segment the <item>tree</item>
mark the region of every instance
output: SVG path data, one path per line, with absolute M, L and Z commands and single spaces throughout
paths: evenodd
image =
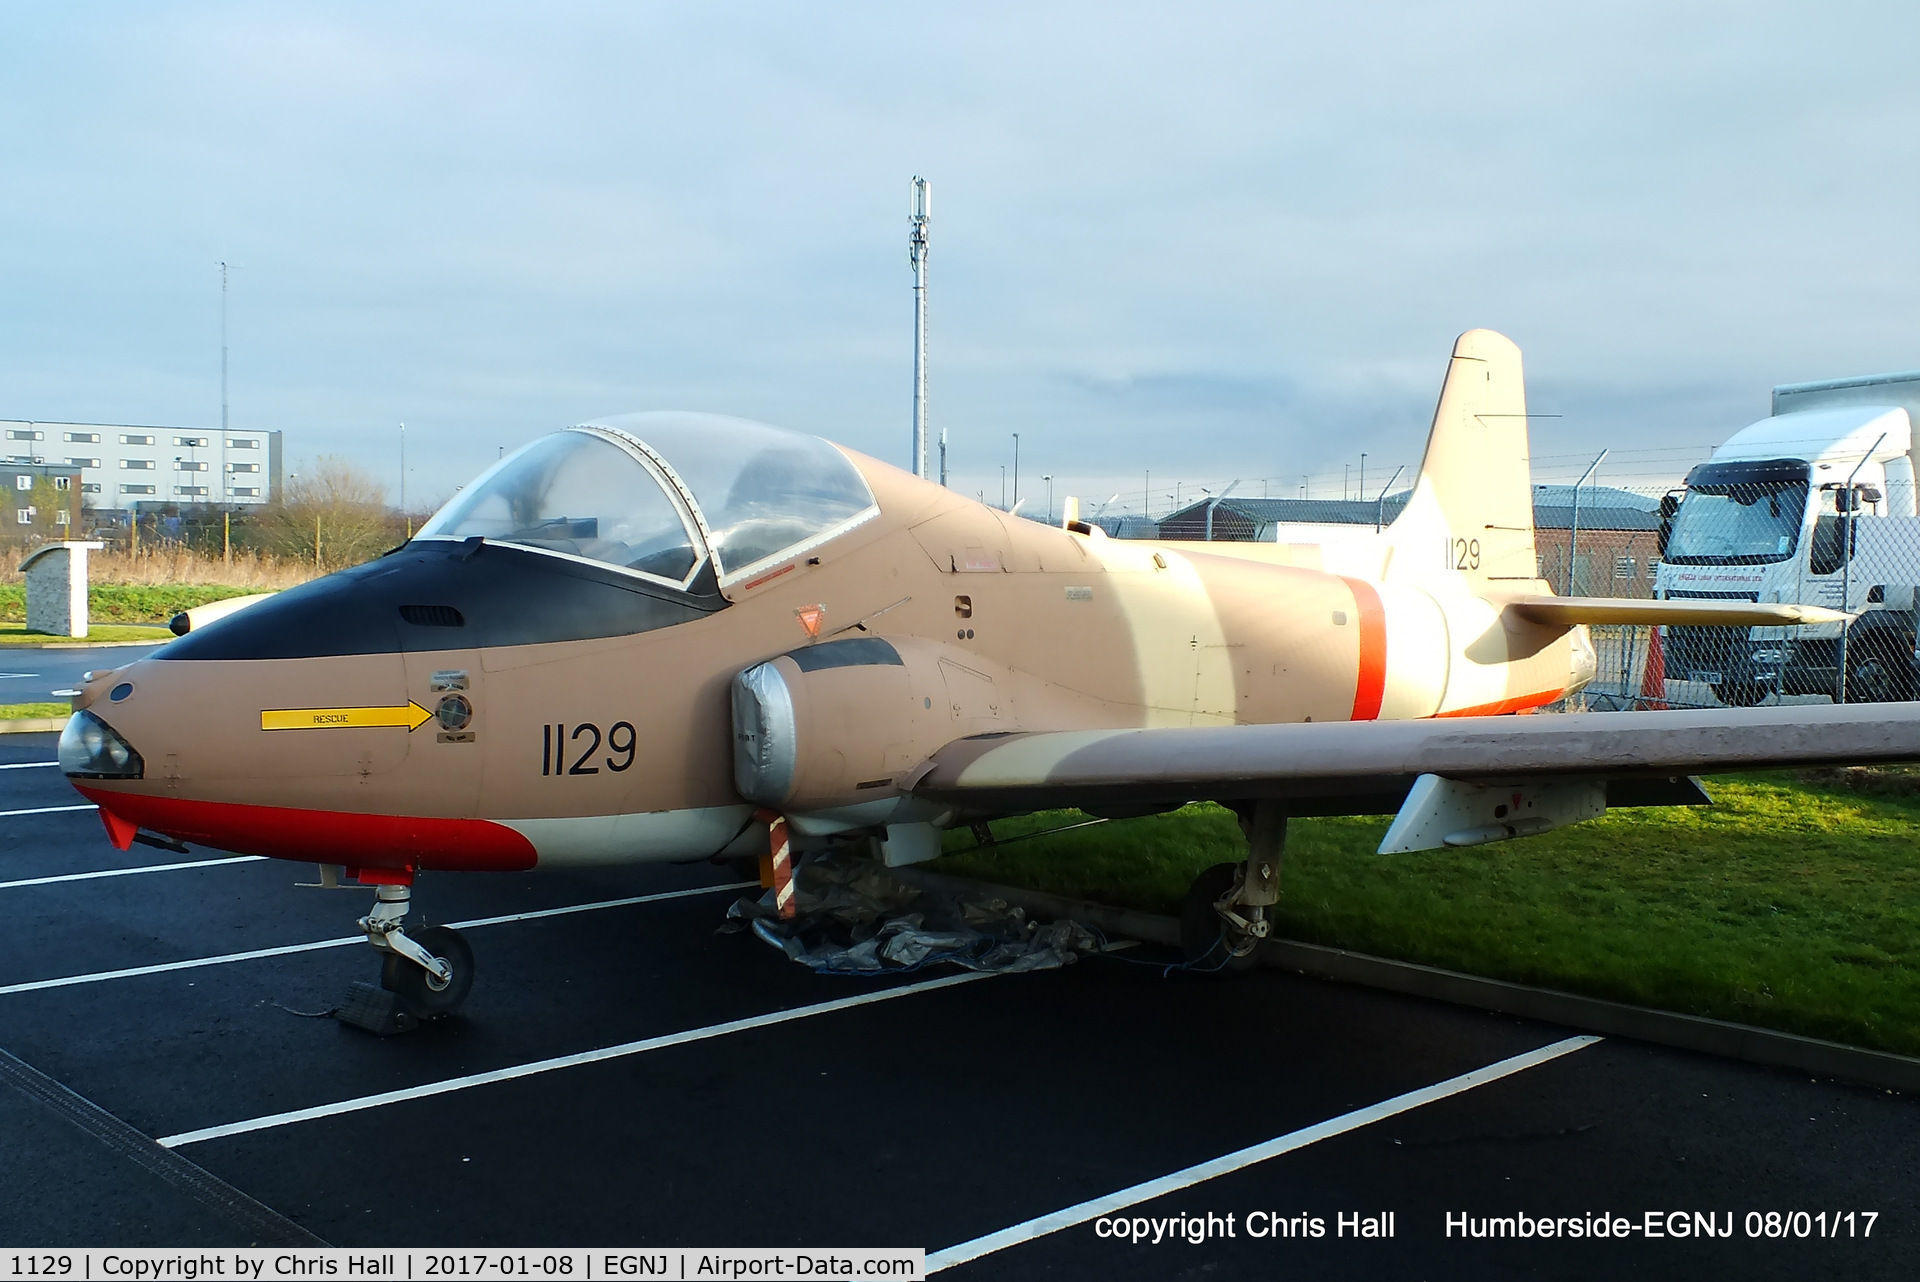
M 327 455 L 299 467 L 288 479 L 278 500 L 253 524 L 265 549 L 283 557 L 309 559 L 322 568 L 358 564 L 374 557 L 400 541 L 394 521 L 386 509 L 384 487 L 356 463 L 341 456 Z
M 35 479 L 30 491 L 14 494 L 15 502 L 7 514 L 10 519 L 6 533 L 30 543 L 84 537 L 84 530 L 78 527 L 79 494 L 73 478 L 41 476 Z M 13 515 L 14 511 L 23 509 L 32 513 L 29 522 L 21 525 Z M 67 481 L 67 486 L 58 485 L 58 481 Z

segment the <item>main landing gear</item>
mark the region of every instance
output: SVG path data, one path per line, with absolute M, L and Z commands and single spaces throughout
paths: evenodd
M 1180 921 L 1181 944 L 1188 961 L 1195 969 L 1239 971 L 1255 965 L 1255 952 L 1272 930 L 1271 910 L 1279 898 L 1279 879 L 1288 818 L 1277 802 L 1263 800 L 1235 807 L 1250 850 L 1247 860 L 1241 862 L 1212 865 L 1194 881 L 1184 901 Z
M 402 884 L 377 885 L 375 908 L 358 923 L 375 949 L 382 953 L 381 987 L 394 994 L 413 1016 L 422 1020 L 455 1012 L 473 987 L 474 963 L 472 950 L 459 933 L 447 927 L 424 927 L 410 934 L 401 925 L 410 905 L 411 886 Z

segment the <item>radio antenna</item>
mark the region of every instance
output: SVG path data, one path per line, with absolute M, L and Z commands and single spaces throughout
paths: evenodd
M 916 175 L 912 180 L 910 210 L 910 261 L 914 270 L 914 381 L 912 435 L 912 468 L 915 475 L 924 479 L 927 475 L 927 415 L 926 396 L 928 237 L 930 218 L 930 183 Z M 945 437 L 943 430 L 940 442 L 940 483 L 944 486 L 947 480 Z

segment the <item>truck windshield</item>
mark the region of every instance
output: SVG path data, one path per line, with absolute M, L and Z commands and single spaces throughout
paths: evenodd
M 1676 513 L 1664 559 L 1669 562 L 1691 564 L 1753 564 L 1783 561 L 1795 553 L 1809 488 L 1805 480 L 1767 480 L 1725 484 L 1697 484 L 1690 480 L 1686 494 Z

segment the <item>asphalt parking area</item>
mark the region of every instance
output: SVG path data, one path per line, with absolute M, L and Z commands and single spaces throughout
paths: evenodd
M 157 650 L 158 644 L 106 645 L 0 646 L 0 703 L 28 703 L 52 701 L 58 698 L 54 691 L 78 686 L 85 671 L 93 669 L 103 670 L 127 665 Z
M 909 1245 L 939 1253 L 1562 1042 L 1578 1032 L 1268 971 L 1223 981 L 1164 976 L 1155 967 L 1098 959 L 1059 972 L 956 981 L 939 971 L 888 980 L 815 977 L 745 934 L 717 935 L 727 874 L 703 865 L 537 876 L 422 878 L 414 913 L 430 922 L 470 921 L 479 981 L 462 1016 L 384 1041 L 316 1016 L 377 969 L 364 942 L 281 951 L 350 937 L 368 892 L 296 890 L 305 866 L 111 846 L 54 768 L 51 736 L 5 736 L 0 758 L 0 1047 L 318 1237 L 337 1245 Z M 1161 1224 L 1161 1242 L 1113 1241 L 1093 1219 L 980 1254 L 942 1273 L 952 1277 L 1589 1276 L 1623 1271 L 1906 1277 L 1920 1244 L 1920 1108 L 1912 1098 L 1608 1039 L 1165 1193 L 1110 1208 L 1108 1215 Z M 0 1087 L 0 1240 L 10 1245 L 242 1242 L 236 1227 L 129 1167 L 86 1135 Z M 1574 1240 L 1447 1238 L 1446 1217 L 1594 1217 L 1633 1223 L 1632 1237 Z M 1707 1214 L 1732 1237 L 1642 1237 L 1647 1213 Z M 1854 1236 L 1791 1235 L 1800 1213 L 1846 1215 Z M 1236 1229 L 1195 1244 L 1165 1230 L 1208 1214 Z M 1324 1236 L 1248 1236 L 1254 1224 L 1323 1222 Z M 1358 1228 L 1391 1212 L 1392 1238 L 1339 1233 L 1342 1214 Z

